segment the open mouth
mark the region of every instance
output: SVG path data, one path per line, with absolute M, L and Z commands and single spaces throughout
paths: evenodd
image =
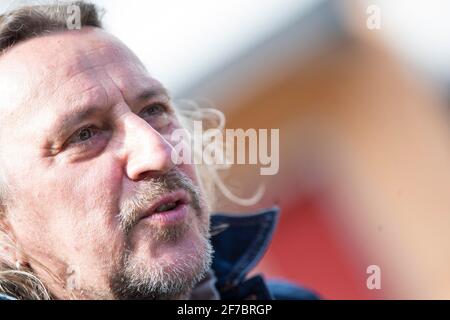
M 154 213 L 161 213 L 172 210 L 179 206 L 180 205 L 185 204 L 185 202 L 181 200 L 177 200 L 179 201 L 164 203 L 162 204 L 155 209 Z
M 141 215 L 141 219 L 163 223 L 173 223 L 177 221 L 181 221 L 187 214 L 188 210 L 189 198 L 188 194 L 183 190 L 173 192 L 162 196 L 155 202 Z

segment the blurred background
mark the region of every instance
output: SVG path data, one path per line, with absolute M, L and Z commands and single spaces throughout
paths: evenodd
M 235 166 L 226 174 L 226 182 L 241 196 L 251 196 L 261 183 L 265 184 L 266 192 L 262 200 L 252 207 L 239 206 L 223 197 L 216 204 L 216 210 L 241 213 L 277 205 L 281 208 L 281 216 L 274 240 L 256 272 L 263 272 L 270 278 L 286 278 L 313 289 L 326 299 L 450 299 L 450 146 L 449 101 L 450 69 L 450 2 L 445 0 L 359 0 L 277 0 L 179 1 L 104 0 L 94 1 L 106 9 L 106 27 L 125 42 L 144 62 L 152 75 L 164 83 L 176 98 L 208 99 L 227 116 L 227 128 L 280 128 L 280 172 L 274 176 L 260 176 L 258 166 L 245 165 Z M 370 264 L 381 268 L 381 289 L 369 290 L 366 284 Z M 2 10 L 11 4 L 2 1 Z

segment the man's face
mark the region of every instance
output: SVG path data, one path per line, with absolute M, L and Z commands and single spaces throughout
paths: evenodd
M 169 99 L 160 83 L 150 77 L 138 59 L 117 40 L 99 29 L 85 28 L 80 31 L 68 31 L 37 38 L 18 44 L 0 58 L 0 164 L 2 177 L 9 189 L 7 217 L 11 235 L 21 253 L 17 255 L 36 272 L 57 298 L 181 298 L 209 267 L 211 247 L 208 240 L 209 218 L 194 167 L 185 164 L 176 166 L 171 161 L 171 132 L 179 126 Z

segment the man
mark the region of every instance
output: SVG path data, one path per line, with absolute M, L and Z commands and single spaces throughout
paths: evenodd
M 150 76 L 138 58 L 120 41 L 103 30 L 95 5 L 78 2 L 72 4 L 26 7 L 5 14 L 0 21 L 0 173 L 1 193 L 0 292 L 4 298 L 37 299 L 225 299 L 315 298 L 310 292 L 287 284 L 267 285 L 260 275 L 246 280 L 246 275 L 261 257 L 268 243 L 276 218 L 276 209 L 256 215 L 236 218 L 219 215 L 212 216 L 211 229 L 218 233 L 210 237 L 210 214 L 201 184 L 194 166 L 184 163 L 175 165 L 171 157 L 173 146 L 170 134 L 181 126 L 164 86 Z M 69 30 L 67 26 L 69 7 L 74 5 L 79 9 L 81 28 Z

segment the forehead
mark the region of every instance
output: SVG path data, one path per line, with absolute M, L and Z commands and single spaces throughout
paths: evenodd
M 28 40 L 15 46 L 0 58 L 0 111 L 2 120 L 8 120 L 8 124 L 20 122 L 24 114 L 37 113 L 43 111 L 57 113 L 58 109 L 48 107 L 52 104 L 64 106 L 78 99 L 82 99 L 87 92 L 100 96 L 106 89 L 109 99 L 119 99 L 118 95 L 133 95 L 133 91 L 137 92 L 149 87 L 160 86 L 158 82 L 150 77 L 144 67 L 139 60 L 130 50 L 114 37 L 98 28 L 85 27 L 80 31 L 66 31 Z

